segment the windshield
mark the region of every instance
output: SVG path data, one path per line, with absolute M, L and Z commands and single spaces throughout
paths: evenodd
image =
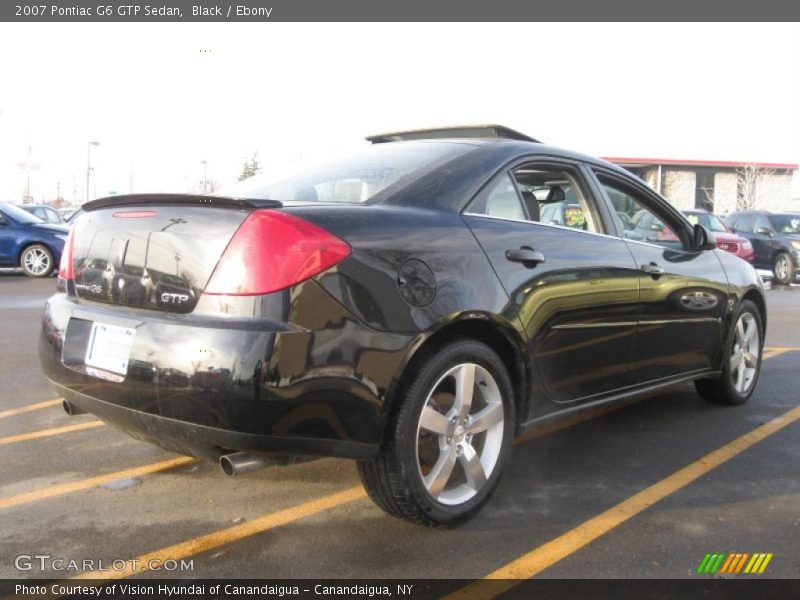
M 248 179 L 236 185 L 219 190 L 216 195 L 284 201 L 311 201 L 345 203 L 361 203 L 373 200 L 383 193 L 384 197 L 399 187 L 407 185 L 444 163 L 462 155 L 472 149 L 470 145 L 448 142 L 403 142 L 372 145 L 355 154 L 281 178 L 264 176 Z
M 14 205 L 6 203 L 0 203 L 0 211 L 16 222 L 22 224 L 31 224 L 44 223 L 44 221 L 38 217 Z
M 800 233 L 800 213 L 798 214 L 779 214 L 770 216 L 770 220 L 775 230 L 779 233 Z
M 712 232 L 727 232 L 726 228 L 719 218 L 715 215 L 710 213 L 687 213 L 686 216 L 689 221 L 692 225 L 699 224 Z

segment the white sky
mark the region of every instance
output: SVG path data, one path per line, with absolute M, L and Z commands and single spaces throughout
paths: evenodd
M 365 135 L 396 129 L 471 123 L 502 123 L 552 144 L 596 155 L 671 158 L 800 162 L 800 24 L 239 24 L 229 23 L 93 24 L 0 24 L 0 33 L 0 200 L 19 201 L 25 189 L 25 173 L 19 165 L 32 150 L 31 188 L 36 201 L 54 198 L 58 182 L 67 201 L 85 196 L 87 141 L 101 142 L 93 151 L 96 194 L 154 191 L 188 191 L 202 179 L 202 160 L 208 160 L 209 176 L 224 184 L 236 180 L 246 154 L 258 151 L 266 172 L 275 172 L 284 164 L 358 146 Z

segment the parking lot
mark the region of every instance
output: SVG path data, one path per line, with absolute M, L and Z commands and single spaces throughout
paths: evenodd
M 238 478 L 225 478 L 218 466 L 170 454 L 129 437 L 87 415 L 68 417 L 40 372 L 37 353 L 39 319 L 45 299 L 54 291 L 55 279 L 33 280 L 12 272 L 0 274 L 0 511 L 4 528 L 0 541 L 0 577 L 38 578 L 83 576 L 290 578 L 481 578 L 485 576 L 563 578 L 691 578 L 707 552 L 773 553 L 763 577 L 796 578 L 800 572 L 800 476 L 800 287 L 781 287 L 768 291 L 769 322 L 763 371 L 754 397 L 742 407 L 724 407 L 705 403 L 690 385 L 663 395 L 566 422 L 518 441 L 509 467 L 497 493 L 478 518 L 455 530 L 431 530 L 390 518 L 369 501 L 360 487 L 354 463 L 330 459 L 266 470 Z M 130 561 L 123 570 L 64 572 L 34 564 L 30 570 L 19 570 L 19 555 L 42 555 L 111 565 L 112 561 L 188 560 L 190 571 L 150 570 L 142 574 Z

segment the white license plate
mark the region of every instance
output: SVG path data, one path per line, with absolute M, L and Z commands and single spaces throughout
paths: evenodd
M 94 321 L 85 357 L 86 366 L 126 376 L 129 358 L 135 335 L 135 329 L 101 323 Z

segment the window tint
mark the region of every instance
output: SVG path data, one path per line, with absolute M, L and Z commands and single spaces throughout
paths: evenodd
M 570 170 L 531 164 L 514 169 L 513 175 L 520 192 L 530 220 L 550 225 L 558 225 L 591 232 L 602 232 L 601 222 L 593 206 L 587 201 L 587 197 L 582 190 L 576 177 Z
M 623 237 L 627 239 L 649 243 L 671 248 L 683 249 L 680 237 L 670 225 L 666 224 L 656 211 L 652 210 L 635 190 L 630 190 L 611 179 L 598 174 L 599 180 L 610 200 L 613 207 L 623 226 Z
M 769 220 L 774 224 L 774 229 L 779 233 L 793 233 L 795 234 L 800 233 L 800 214 L 780 214 L 776 215 L 772 215 Z
M 402 186 L 410 183 L 448 162 L 470 151 L 474 147 L 464 144 L 445 142 L 394 142 L 373 145 L 350 156 L 274 180 L 263 177 L 253 177 L 239 184 L 221 190 L 216 194 L 244 198 L 269 199 L 283 201 L 359 203 L 371 200 L 392 186 Z
M 753 231 L 756 231 L 760 228 L 765 228 L 769 230 L 773 229 L 772 225 L 769 220 L 765 215 L 757 215 L 754 226 Z
M 505 175 L 477 198 L 467 211 L 474 214 L 481 214 L 501 218 L 517 219 L 522 220 L 526 218 L 516 189 L 513 181 L 509 175 Z
M 740 231 L 747 232 L 752 232 L 755 219 L 754 215 L 750 214 L 740 215 L 736 222 L 736 229 Z

